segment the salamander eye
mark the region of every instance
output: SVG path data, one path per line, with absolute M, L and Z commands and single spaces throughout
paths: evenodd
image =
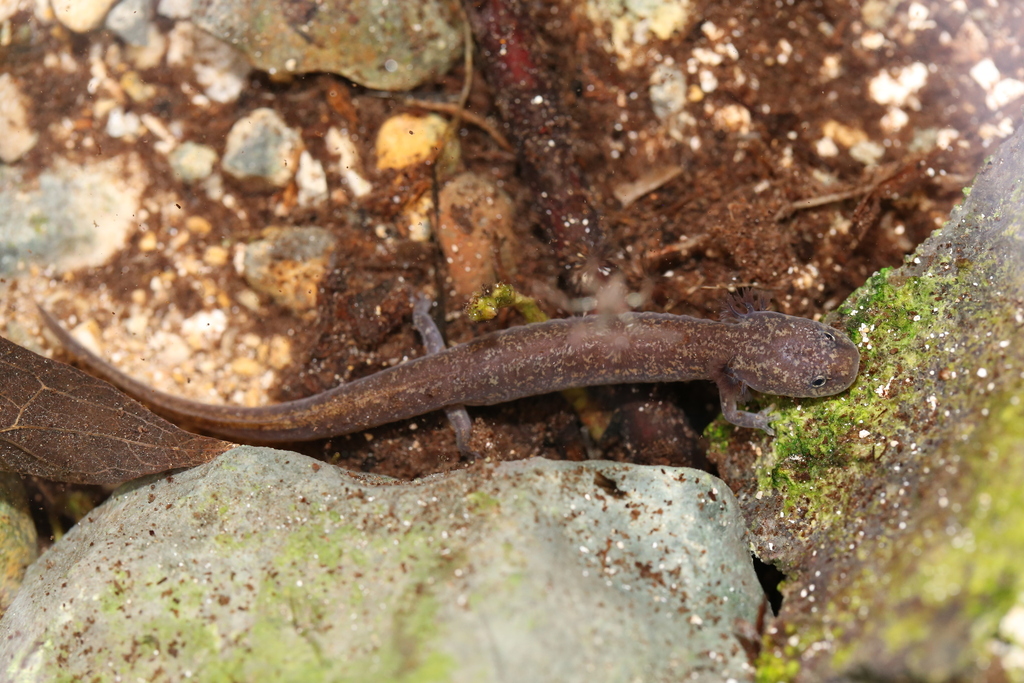
M 810 385 L 815 388 L 820 388 L 826 383 L 827 379 L 825 376 L 817 376 L 811 380 Z
M 837 340 L 836 339 L 835 335 L 831 332 L 826 331 L 822 333 L 825 337 L 827 339 L 831 342 L 835 342 Z M 819 385 L 814 385 L 817 386 L 821 386 Z

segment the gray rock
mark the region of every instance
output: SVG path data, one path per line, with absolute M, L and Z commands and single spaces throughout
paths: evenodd
M 315 308 L 321 281 L 327 271 L 330 256 L 336 245 L 336 239 L 326 230 L 317 226 L 297 227 L 281 227 L 271 226 L 263 231 L 262 238 L 247 244 L 244 259 L 244 278 L 254 289 L 273 298 L 275 302 L 298 313 L 309 311 Z
M 531 460 L 485 466 L 408 483 L 343 471 L 294 453 L 243 446 L 191 471 L 129 484 L 79 524 L 30 569 L 22 590 L 0 624 L 0 661 L 7 676 L 26 680 L 89 679 L 101 674 L 128 680 L 271 680 L 622 681 L 700 681 L 751 680 L 752 671 L 735 632 L 755 620 L 762 599 L 732 495 L 722 481 L 699 471 L 598 462 L 578 463 Z
M 185 141 L 169 154 L 168 159 L 176 176 L 187 184 L 203 180 L 210 176 L 218 159 L 216 151 L 210 146 L 189 141 Z
M 149 41 L 149 28 L 153 13 L 152 0 L 123 0 L 113 7 L 106 16 L 105 27 L 129 44 L 139 46 L 146 46 Z
M 300 73 L 323 71 L 340 74 L 366 87 L 389 90 L 407 90 L 443 75 L 462 54 L 462 23 L 458 3 L 451 0 L 424 0 L 416 2 L 381 2 L 377 0 L 327 0 L 323 2 L 282 3 L 277 0 L 196 0 L 191 18 L 197 25 L 246 53 L 254 67 L 273 73 Z
M 57 274 L 80 267 L 100 265 L 123 246 L 129 230 L 136 224 L 133 216 L 137 213 L 148 179 L 140 161 L 133 155 L 85 165 L 72 164 L 62 160 L 33 178 L 12 167 L 0 167 L 0 249 L 0 275 L 11 274 L 32 263 L 52 267 Z
M 227 137 L 222 167 L 226 173 L 240 180 L 255 180 L 274 187 L 284 187 L 290 182 L 297 169 L 300 154 L 303 148 L 300 136 L 296 130 L 289 128 L 277 112 L 268 108 L 260 108 L 239 120 L 233 125 Z

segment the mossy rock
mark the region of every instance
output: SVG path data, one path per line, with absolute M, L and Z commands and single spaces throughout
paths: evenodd
M 984 166 L 961 206 L 900 268 L 877 273 L 832 316 L 860 346 L 863 370 L 854 386 L 842 396 L 814 400 L 784 401 L 775 439 L 720 425 L 712 429 L 712 458 L 742 503 L 757 555 L 785 572 L 782 609 L 764 637 L 759 673 L 763 681 L 880 680 L 1024 680 L 1024 338 L 1024 131 L 1017 131 Z
M 29 569 L 23 587 L 0 624 L 0 676 L 3 680 L 174 681 L 423 681 L 650 682 L 750 680 L 748 649 L 763 601 L 735 500 L 719 478 L 686 468 L 648 468 L 609 462 L 576 463 L 529 460 L 486 465 L 410 482 L 348 472 L 295 453 L 242 446 L 189 471 L 132 482 L 91 513 Z

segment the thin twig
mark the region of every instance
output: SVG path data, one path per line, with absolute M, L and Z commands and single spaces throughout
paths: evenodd
M 406 98 L 402 102 L 407 105 L 438 112 L 449 114 L 461 119 L 466 122 L 476 126 L 492 137 L 499 147 L 507 151 L 514 151 L 510 143 L 496 127 L 483 117 L 452 103 L 427 101 L 414 98 Z
M 871 184 L 848 190 L 795 201 L 782 208 L 775 216 L 775 222 L 782 221 L 798 211 L 816 207 L 860 196 L 872 192 L 878 187 L 879 183 Z

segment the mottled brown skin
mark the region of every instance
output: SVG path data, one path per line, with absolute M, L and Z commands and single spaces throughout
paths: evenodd
M 80 345 L 46 311 L 41 311 L 48 325 L 70 352 L 91 371 L 166 416 L 216 435 L 245 442 L 276 443 L 317 439 L 355 432 L 455 405 L 491 405 L 568 388 L 610 384 L 712 380 L 719 386 L 723 414 L 732 424 L 771 432 L 769 409 L 754 414 L 736 409 L 747 387 L 763 393 L 799 397 L 819 397 L 839 393 L 850 386 L 858 373 L 859 353 L 843 333 L 807 319 L 757 309 L 761 303 L 749 298 L 732 300 L 722 322 L 669 314 L 645 313 L 560 319 L 495 332 L 449 349 L 396 366 L 304 399 L 263 407 L 237 407 L 202 404 L 157 391 L 125 375 Z

